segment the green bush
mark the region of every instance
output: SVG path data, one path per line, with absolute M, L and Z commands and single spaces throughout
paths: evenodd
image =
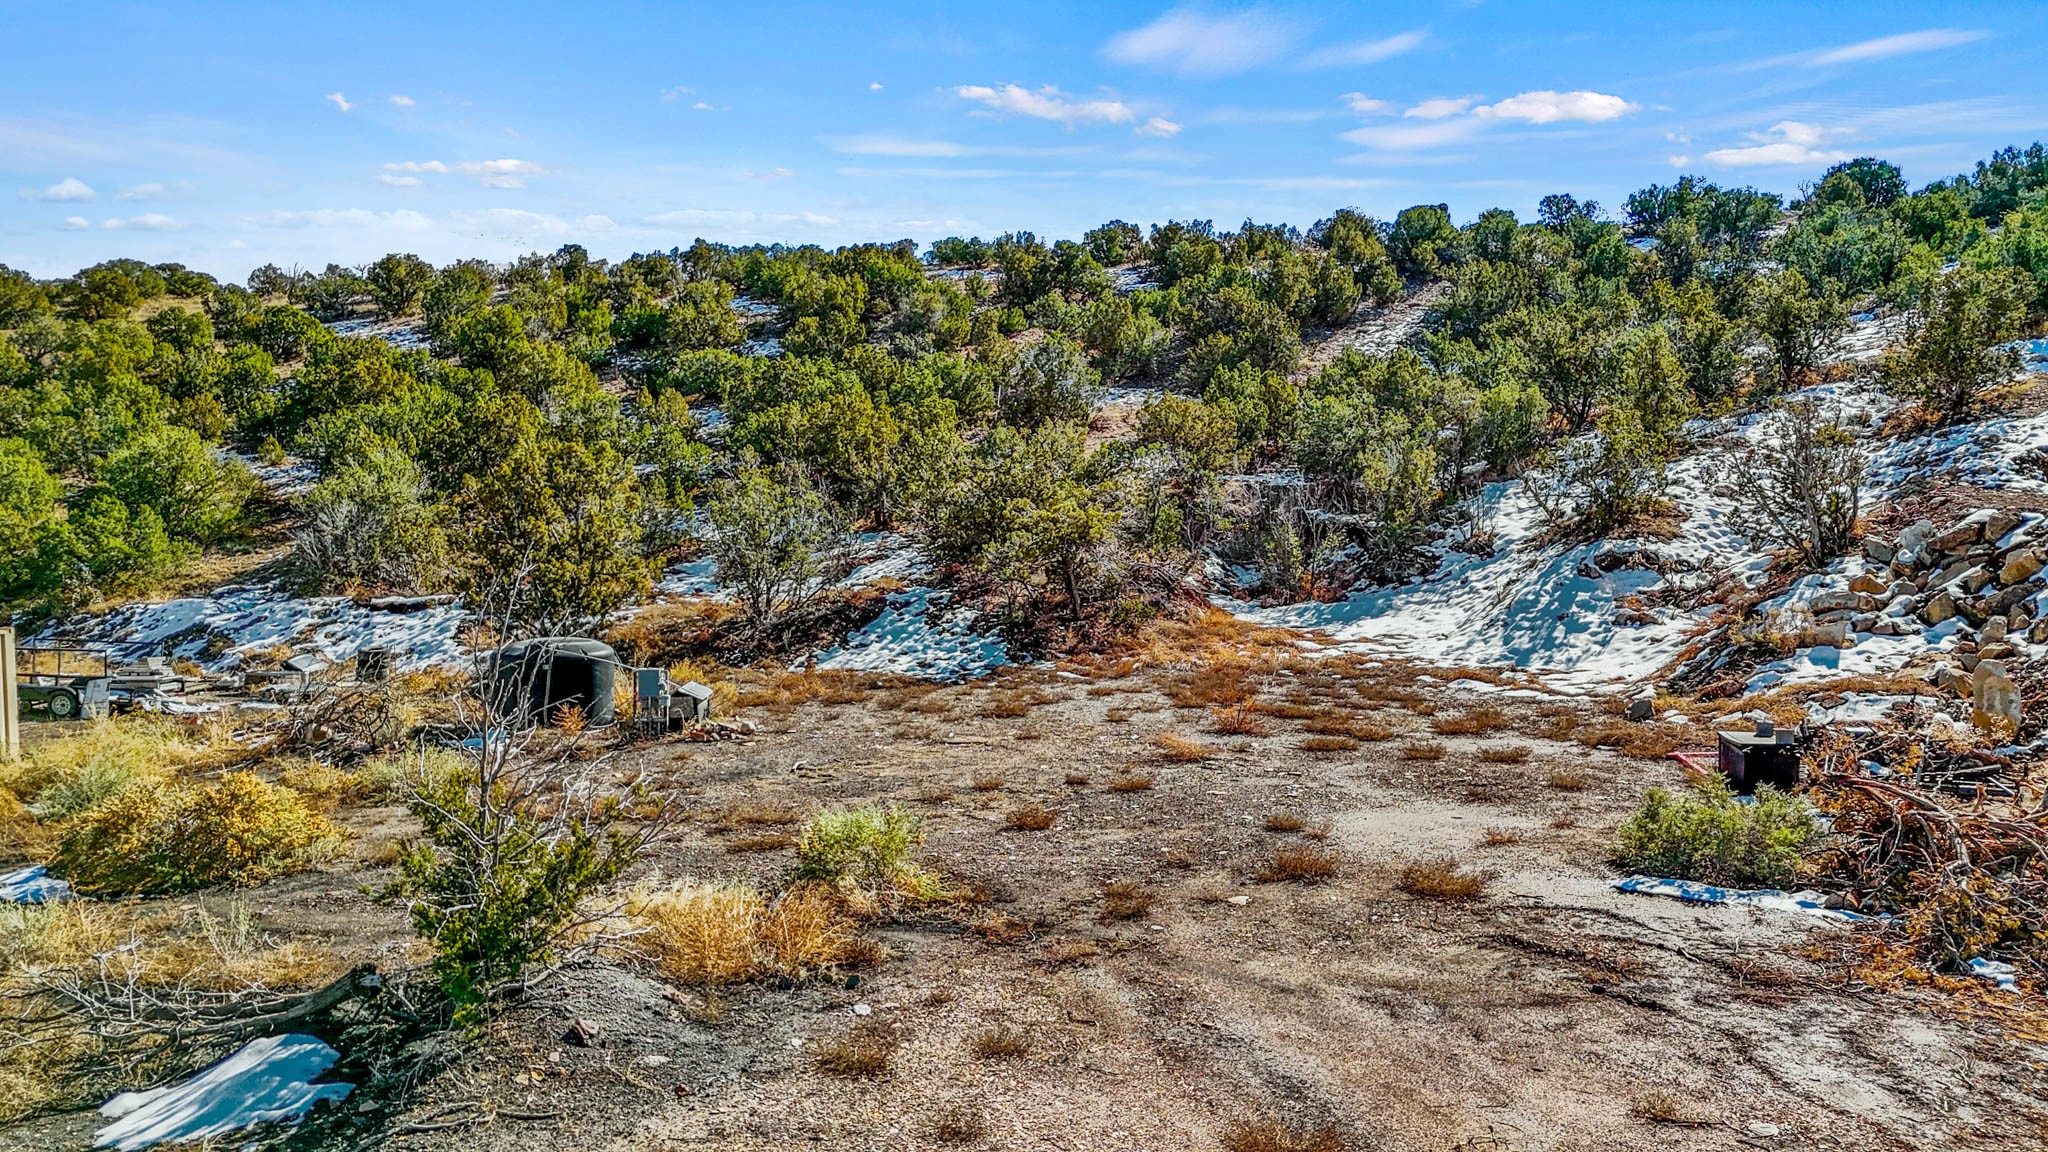
M 936 897 L 942 890 L 937 878 L 916 864 L 911 857 L 924 838 L 921 817 L 899 805 L 882 806 L 870 802 L 849 808 L 831 808 L 819 813 L 802 829 L 798 844 L 797 879 L 876 890 L 889 889 L 924 898 Z
M 1766 787 L 1759 788 L 1752 804 L 1739 802 L 1722 779 L 1718 777 L 1680 793 L 1650 788 L 1641 807 L 1620 828 L 1617 862 L 1630 872 L 1720 884 L 1786 887 L 1797 881 L 1804 850 L 1820 836 L 1804 803 L 1794 795 Z
M 66 830 L 52 867 L 83 892 L 113 894 L 160 894 L 227 885 L 250 885 L 312 866 L 334 856 L 343 836 L 335 826 L 309 809 L 296 791 L 266 783 L 251 773 L 237 772 L 200 786 L 130 785 L 78 817 Z

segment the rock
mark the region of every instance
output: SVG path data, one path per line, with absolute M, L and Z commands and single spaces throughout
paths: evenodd
M 1950 582 L 1972 596 L 1981 591 L 1991 582 L 1992 574 L 1981 565 L 1973 565 L 1953 576 Z
M 1853 591 L 1822 593 L 1809 602 L 1809 610 L 1818 616 L 1839 612 L 1868 611 L 1876 607 L 1874 597 Z
M 1984 661 L 1973 678 L 1972 703 L 1972 723 L 1982 731 L 2001 734 L 2016 732 L 2024 717 L 2018 689 L 2004 673 L 2003 666 L 1995 661 Z
M 604 1029 L 597 1022 L 582 1018 L 573 1019 L 564 1035 L 565 1042 L 588 1048 L 596 1048 L 602 1046 L 604 1039 Z
M 1627 720 L 1634 722 L 1645 722 L 1651 719 L 1654 714 L 1654 691 L 1646 691 L 1638 694 L 1628 703 L 1625 715 Z
M 1944 590 L 1929 598 L 1919 611 L 1920 618 L 1928 624 L 1939 624 L 1958 615 L 1956 599 Z
M 1895 636 L 1905 634 L 1896 618 L 1888 615 L 1875 618 L 1876 622 L 1868 629 L 1872 634 L 1882 636 Z
M 2006 638 L 2008 630 L 2008 620 L 2002 616 L 1992 616 L 1987 619 L 1979 632 L 1979 643 L 1986 646 L 2002 643 Z
M 1858 575 L 1851 580 L 1848 587 L 1851 592 L 1869 595 L 1877 595 L 1885 592 L 1889 589 L 1887 583 L 1875 575 L 1867 572 Z
M 2012 659 L 2018 652 L 2011 644 L 2002 643 L 1985 645 L 1979 649 L 1977 654 L 1980 660 L 1987 660 L 2000 661 Z
M 1994 610 L 1988 601 L 1981 599 L 1958 599 L 1956 603 L 1956 614 L 1973 627 L 1980 626 Z
M 1986 542 L 1995 544 L 2020 526 L 2024 520 L 2022 514 L 2004 509 L 1989 511 L 1983 524 L 1981 538 Z
M 1226 898 L 1225 902 L 1233 906 L 1240 907 L 1247 905 L 1250 901 L 1250 897 L 1243 895 L 1236 895 Z
M 1860 613 L 1852 617 L 1850 624 L 1851 631 L 1857 633 L 1870 633 L 1874 632 L 1878 623 L 1885 618 L 1872 613 Z
M 2048 615 L 2033 621 L 2027 631 L 2027 638 L 2030 643 L 2039 644 L 2048 643 Z
M 1877 564 L 1890 564 L 1897 554 L 1898 549 L 1894 544 L 1876 536 L 1865 537 L 1862 543 L 1862 550 L 1865 557 Z
M 1935 526 L 1931 520 L 1923 519 L 1916 522 L 1901 532 L 1896 541 L 1897 551 L 1918 554 L 1924 553 L 1929 542 L 1934 536 Z
M 1955 659 L 1961 670 L 1966 673 L 1973 673 L 1980 662 L 1980 657 L 1975 651 L 1957 652 Z
M 1953 527 L 1930 538 L 1926 546 L 1928 551 L 1943 554 L 1960 554 L 1982 539 L 1983 524 L 1967 518 Z
M 2017 585 L 2002 590 L 1990 599 L 1992 610 L 2002 613 L 2009 612 L 2031 598 L 2035 589 L 2025 585 Z
M 1935 666 L 1928 680 L 1938 689 L 1946 691 L 1954 689 L 1964 682 L 1964 676 L 1951 664 L 1943 663 Z
M 2018 585 L 2030 580 L 2048 566 L 2048 555 L 2039 546 L 2015 551 L 2008 555 L 1998 574 L 1999 583 L 2006 585 Z
M 1910 597 L 1916 594 L 1920 589 L 1913 581 L 1901 579 L 1893 581 L 1886 590 L 1885 594 L 1888 599 L 1895 600 L 1901 596 Z
M 1819 623 L 1814 633 L 1816 645 L 1840 649 L 1852 646 L 1853 642 L 1846 619 L 1831 619 Z

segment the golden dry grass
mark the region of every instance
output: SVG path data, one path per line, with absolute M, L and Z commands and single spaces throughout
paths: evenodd
M 999 776 L 990 774 L 978 776 L 973 779 L 970 786 L 974 791 L 983 792 L 992 792 L 1001 790 L 1006 782 Z
M 885 1023 L 870 1019 L 857 1024 L 838 1035 L 821 1043 L 814 1052 L 814 1061 L 821 1070 L 832 1075 L 850 1078 L 873 1078 L 884 1074 L 888 1069 L 899 1043 L 897 1036 Z
M 793 847 L 797 841 L 794 836 L 785 832 L 771 832 L 740 836 L 726 843 L 726 852 L 737 854 L 775 851 Z
M 1248 704 L 1237 704 L 1211 710 L 1211 726 L 1213 731 L 1223 734 L 1246 736 L 1265 736 L 1269 730 L 1267 722 L 1257 709 Z
M 998 1024 L 973 1035 L 969 1041 L 969 1051 L 977 1060 L 995 1060 L 1020 1058 L 1028 1054 L 1031 1048 L 1031 1036 L 1025 1029 L 1007 1024 Z
M 1506 764 L 1519 764 L 1527 761 L 1532 753 L 1532 749 L 1525 745 L 1492 745 L 1480 749 L 1477 754 L 1479 759 L 1487 763 Z
M 1492 876 L 1488 873 L 1464 869 L 1455 857 L 1447 856 L 1441 858 L 1413 861 L 1403 866 L 1398 874 L 1397 887 L 1409 894 L 1447 902 L 1465 902 L 1481 897 Z
M 1144 885 L 1132 882 L 1115 881 L 1104 884 L 1101 889 L 1104 918 L 1112 920 L 1128 920 L 1139 919 L 1149 915 L 1156 901 L 1156 893 Z
M 1263 826 L 1266 831 L 1276 833 L 1294 833 L 1302 830 L 1306 822 L 1301 816 L 1290 812 L 1275 812 L 1267 816 Z
M 1502 827 L 1489 827 L 1483 831 L 1483 842 L 1490 846 L 1503 846 L 1513 844 L 1519 841 L 1520 837 L 1519 833 L 1514 830 Z
M 1154 787 L 1155 782 L 1153 776 L 1140 774 L 1131 774 L 1118 777 L 1110 781 L 1107 787 L 1110 791 L 1118 793 L 1131 793 L 1149 790 Z
M 1545 779 L 1546 786 L 1555 790 L 1569 792 L 1584 791 L 1591 783 L 1590 777 L 1585 773 L 1575 769 L 1561 768 L 1549 772 Z
M 1235 1122 L 1223 1134 L 1221 1142 L 1224 1152 L 1345 1152 L 1348 1146 L 1337 1130 L 1326 1127 L 1303 1127 L 1275 1121 Z
M 857 933 L 854 921 L 835 892 L 823 885 L 801 884 L 771 899 L 749 884 L 682 884 L 633 894 L 627 903 L 626 916 L 647 930 L 639 939 L 663 974 L 684 984 L 717 985 L 737 983 L 771 974 L 794 976 L 826 967 L 869 962 L 876 957 L 875 946 Z
M 1205 760 L 1217 755 L 1217 750 L 1209 745 L 1171 733 L 1158 733 L 1152 739 L 1152 743 L 1170 762 L 1189 763 Z
M 1471 709 L 1459 716 L 1439 716 L 1432 719 L 1431 727 L 1435 732 L 1445 735 L 1466 735 L 1486 733 L 1508 726 L 1510 722 L 1508 716 L 1502 709 L 1492 706 L 1484 706 Z
M 1018 806 L 1010 811 L 1005 820 L 1005 828 L 1020 831 L 1042 831 L 1052 827 L 1056 818 L 1054 812 L 1041 805 L 1033 803 Z
M 1447 750 L 1443 743 L 1430 741 L 1406 743 L 1401 750 L 1401 754 L 1404 759 L 1418 761 L 1437 761 L 1443 759 Z
M 1305 738 L 1300 745 L 1301 750 L 1308 753 L 1325 755 L 1353 751 L 1362 746 L 1356 738 L 1348 736 L 1319 735 Z
M 1306 846 L 1286 846 L 1275 850 L 1261 865 L 1256 877 L 1263 882 L 1318 882 L 1334 877 L 1339 871 L 1340 859 L 1334 851 Z

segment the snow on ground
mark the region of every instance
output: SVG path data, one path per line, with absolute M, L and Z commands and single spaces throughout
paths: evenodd
M 331 663 L 350 659 L 364 647 L 381 646 L 393 650 L 394 666 L 401 670 L 464 665 L 469 655 L 459 636 L 468 614 L 455 603 L 439 600 L 406 612 L 398 608 L 411 606 L 387 601 L 361 605 L 345 597 L 296 597 L 275 589 L 229 585 L 206 596 L 127 605 L 100 616 L 77 619 L 45 631 L 34 642 L 107 645 L 116 663 L 164 654 L 193 660 L 211 673 L 237 668 L 247 655 L 282 644 L 315 651 Z M 216 634 L 226 639 L 226 647 L 208 657 L 209 638 Z
M 414 321 L 365 318 L 331 322 L 325 326 L 337 336 L 380 339 L 398 349 L 408 351 L 429 349 L 431 339 Z
M 67 899 L 72 895 L 68 882 L 49 875 L 44 865 L 35 865 L 0 876 L 0 903 L 34 904 Z
M 1402 585 L 1360 589 L 1343 601 L 1265 607 L 1221 596 L 1216 602 L 1247 621 L 1322 633 L 1341 650 L 1373 650 L 1438 664 L 1511 665 L 1539 673 L 1548 686 L 1565 691 L 1605 691 L 1634 686 L 1664 668 L 1708 623 L 1715 608 L 1656 608 L 1648 624 L 1617 618 L 1624 599 L 1668 588 L 1674 580 L 1704 589 L 1716 574 L 1731 574 L 1753 587 L 1763 580 L 1771 558 L 1742 537 L 1730 523 L 1731 503 L 1713 491 L 1708 468 L 1768 427 L 1766 416 L 1694 421 L 1687 432 L 1707 447 L 1669 468 L 1667 496 L 1688 515 L 1674 540 L 1641 542 L 1672 576 L 1634 566 L 1605 572 L 1590 562 L 1608 546 L 1603 541 L 1570 546 L 1536 543 L 1543 515 L 1517 481 L 1491 484 L 1471 502 L 1468 511 L 1497 534 L 1497 550 L 1485 557 L 1444 549 L 1435 571 Z M 1879 496 L 1909 477 L 1947 470 L 1981 485 L 2048 487 L 2019 473 L 2013 461 L 2030 448 L 2048 446 L 2048 415 L 2020 419 L 1999 418 L 1884 445 L 1873 452 L 1872 487 Z M 1954 647 L 1953 627 L 1897 637 L 1860 635 L 1854 648 L 1807 648 L 1761 672 L 1751 688 L 1897 669 L 1918 655 Z M 1850 382 L 1810 388 L 1800 395 L 1867 435 L 1892 405 L 1870 382 Z M 1849 557 L 1766 607 L 1793 607 L 1801 595 L 1839 587 L 1862 568 L 1860 559 Z
M 319 467 L 316 463 L 289 456 L 279 464 L 266 464 L 251 456 L 223 450 L 221 456 L 241 463 L 275 496 L 287 498 L 303 495 L 322 479 Z
M 344 1101 L 354 1089 L 350 1083 L 310 1084 L 338 1060 L 338 1052 L 312 1035 L 288 1034 L 255 1039 L 223 1060 L 181 1083 L 147 1091 L 119 1093 L 101 1106 L 100 1114 L 112 1121 L 97 1132 L 94 1146 L 130 1152 L 164 1142 L 186 1143 L 224 1135 L 261 1124 L 297 1121 L 320 1100 Z

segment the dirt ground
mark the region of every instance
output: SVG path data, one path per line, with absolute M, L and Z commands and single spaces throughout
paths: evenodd
M 1695 906 L 1613 890 L 1612 833 L 1650 784 L 1677 784 L 1676 765 L 1534 736 L 1544 702 L 1424 685 L 1419 702 L 1376 704 L 1357 697 L 1361 679 L 1282 670 L 1260 684 L 1262 700 L 1292 700 L 1394 729 L 1391 737 L 1315 752 L 1301 720 L 1267 716 L 1265 735 L 1217 734 L 1207 709 L 1173 707 L 1165 671 L 1100 681 L 1036 669 L 973 685 L 747 712 L 761 732 L 740 743 L 641 745 L 619 753 L 620 767 L 651 770 L 698 814 L 636 870 L 636 877 L 774 877 L 793 862 L 791 851 L 735 852 L 711 815 L 730 806 L 900 800 L 926 819 L 925 862 L 986 900 L 879 927 L 894 957 L 850 980 L 683 990 L 623 962 L 597 961 L 544 984 L 431 1082 L 379 1146 L 425 1149 L 1217 1149 L 1233 1122 L 1273 1120 L 1340 1131 L 1349 1149 L 2007 1149 L 2038 1147 L 2048 1129 L 2041 1052 L 1903 995 L 1864 988 L 1812 957 L 1835 929 L 1801 915 Z M 363 868 L 302 876 L 249 896 L 267 923 L 323 932 L 354 957 L 396 964 L 408 951 L 402 916 L 363 894 L 382 874 Z M 819 1071 L 813 1053 L 849 1029 L 882 1027 L 901 1043 L 883 1075 L 849 1079 Z M 1404 864 L 1450 855 L 1493 875 L 1480 898 L 1460 902 L 1408 895 L 1396 883 Z M 1319 884 L 1256 879 L 1274 850 L 1288 846 L 1334 850 L 1339 873 Z M 90 1142 L 90 1113 L 44 1120 L 1 1134 L 12 1147 L 68 1148 Z M 1132 882 L 1155 897 L 1143 916 L 1111 919 L 1101 886 Z M 1505 713 L 1505 727 L 1475 735 L 1433 731 L 1489 704 Z M 1213 759 L 1174 763 L 1152 741 L 1163 732 L 1212 746 Z M 1006 814 L 1028 802 L 1057 813 L 1045 831 L 1007 830 Z M 435 1118 L 470 1102 L 497 1113 L 492 1122 L 437 1129 Z M 973 1042 L 1000 1025 L 1025 1051 L 978 1059 Z M 597 1048 L 564 1039 L 574 1019 L 602 1029 Z M 1302 831 L 1268 831 L 1273 813 L 1299 816 Z M 1112 783 L 1149 775 L 1149 789 L 1114 789 Z

